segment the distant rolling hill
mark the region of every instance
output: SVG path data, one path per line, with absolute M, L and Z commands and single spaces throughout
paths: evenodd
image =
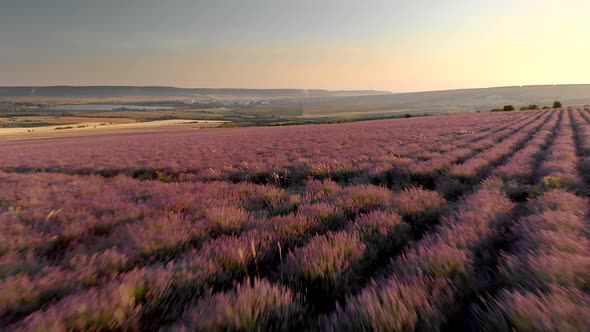
M 517 107 L 532 104 L 552 106 L 553 101 L 558 100 L 565 105 L 581 105 L 590 104 L 590 84 L 588 85 L 555 85 L 504 87 L 423 92 L 368 96 L 332 97 L 306 100 L 303 107 L 303 117 L 344 117 L 348 114 L 352 117 L 383 116 L 397 112 L 420 113 L 444 113 L 485 111 L 511 104 Z
M 312 121 L 323 120 L 350 120 L 393 117 L 402 116 L 407 113 L 415 115 L 487 111 L 510 104 L 518 108 L 526 105 L 551 106 L 556 99 L 567 105 L 583 105 L 590 104 L 590 84 L 588 85 L 554 85 L 520 86 L 403 93 L 369 90 L 340 91 L 293 89 L 214 89 L 196 88 L 113 86 L 0 87 L 0 100 L 17 101 L 49 101 L 56 104 L 65 103 L 107 102 L 111 101 L 132 103 L 144 101 L 155 104 L 162 102 L 168 106 L 184 108 L 224 108 L 215 116 L 250 119 L 303 119 Z M 211 103 L 203 101 L 212 99 L 243 100 L 248 103 Z M 182 102 L 174 104 L 174 101 L 184 101 L 188 99 L 198 101 L 190 106 Z
M 100 98 L 134 96 L 165 97 L 185 97 L 190 98 L 209 97 L 242 98 L 290 98 L 358 96 L 391 94 L 391 92 L 383 91 L 363 90 L 340 91 L 293 89 L 219 89 L 197 88 L 184 88 L 149 86 L 53 86 L 39 87 L 31 86 L 29 87 L 0 87 L 0 98 L 19 98 L 28 97 L 37 98 L 41 97 L 50 98 Z

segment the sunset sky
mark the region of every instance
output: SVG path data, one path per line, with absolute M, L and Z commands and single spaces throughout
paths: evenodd
M 395 92 L 512 85 L 590 83 L 590 0 L 363 0 L 216 0 L 206 1 L 184 0 L 0 0 L 0 85 L 166 85 L 184 87 L 369 89 L 381 89 Z

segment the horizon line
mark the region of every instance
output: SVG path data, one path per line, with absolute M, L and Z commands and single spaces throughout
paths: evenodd
M 434 90 L 419 90 L 396 92 L 388 90 L 376 89 L 337 89 L 333 90 L 329 89 L 307 88 L 247 88 L 225 87 L 182 87 L 167 85 L 82 85 L 17 85 L 13 86 L 7 85 L 0 85 L 0 89 L 5 88 L 50 88 L 54 87 L 77 88 L 111 87 L 122 88 L 166 88 L 190 90 L 249 90 L 253 91 L 274 90 L 301 90 L 316 91 L 339 92 L 365 91 L 382 92 L 389 94 L 425 93 L 432 92 L 439 92 L 465 90 L 491 89 L 508 88 L 539 87 L 562 86 L 579 86 L 590 85 L 590 83 L 568 83 L 564 84 L 542 84 L 520 85 L 508 85 L 481 87 L 475 87 L 453 88 Z

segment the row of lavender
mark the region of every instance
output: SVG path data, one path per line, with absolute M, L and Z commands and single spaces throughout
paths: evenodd
M 444 219 L 437 232 L 421 241 L 402 256 L 392 261 L 388 277 L 378 279 L 374 284 L 348 300 L 342 309 L 338 309 L 327 317 L 322 329 L 335 330 L 407 330 L 421 329 L 435 330 L 445 326 L 449 328 L 449 318 L 457 315 L 462 311 L 464 304 L 475 291 L 482 291 L 485 264 L 480 257 L 483 252 L 492 256 L 490 244 L 495 237 L 501 235 L 502 225 L 513 209 L 513 204 L 501 193 L 505 183 L 498 179 L 490 179 L 483 182 L 479 191 L 465 198 L 453 212 Z M 523 151 L 533 144 L 539 149 L 547 137 L 542 130 L 540 134 L 536 134 Z M 555 122 L 551 121 L 543 126 L 549 128 Z M 517 154 L 507 164 L 521 157 Z
M 50 218 L 55 216 L 50 216 L 47 218 L 52 219 Z M 131 234 L 133 234 L 132 232 Z M 51 213 L 50 212 L 50 214 L 51 214 Z
M 173 328 L 231 328 L 266 327 L 270 329 L 310 326 L 309 313 L 320 314 L 339 301 L 343 306 L 317 320 L 316 328 L 337 329 L 377 326 L 394 328 L 442 326 L 456 312 L 461 312 L 474 283 L 473 273 L 485 243 L 496 236 L 514 205 L 504 197 L 505 183 L 497 179 L 485 181 L 478 191 L 460 200 L 436 229 L 438 218 L 448 204 L 438 193 L 413 188 L 396 193 L 381 187 L 360 185 L 343 188 L 332 182 L 306 179 L 303 191 L 250 184 L 141 182 L 121 176 L 110 179 L 94 176 L 3 173 L 1 180 L 4 191 L 0 201 L 8 243 L 16 243 L 2 248 L 2 290 L 8 290 L 0 313 L 4 322 L 13 322 L 33 312 L 16 325 L 23 329 L 46 326 L 65 329 L 106 328 L 142 328 L 166 325 L 181 315 L 185 305 L 198 301 Z M 559 117 L 552 112 L 526 114 L 520 121 L 466 140 L 456 150 L 462 150 L 455 161 L 439 171 L 435 180 L 453 178 L 467 185 L 475 184 L 496 165 L 516 151 L 516 155 L 505 164 L 517 164 L 515 157 L 526 158 L 533 164 L 545 156 L 540 153 Z M 371 307 L 369 314 L 381 311 L 384 321 L 376 323 L 357 310 L 364 305 L 363 301 L 380 302 L 381 308 Z M 366 283 L 388 256 L 395 258 L 374 286 Z M 510 174 L 502 172 L 504 178 L 534 179 L 536 175 L 522 170 Z M 103 201 L 92 199 L 98 195 L 110 194 L 111 199 Z M 251 280 L 230 290 L 232 284 L 245 278 Z M 560 129 L 569 126 L 561 113 Z M 404 312 L 388 313 L 392 304 Z M 435 154 L 421 161 L 435 160 L 441 156 Z M 251 294 L 266 294 L 261 302 Z M 31 191 L 10 190 L 16 185 Z M 387 293 L 378 292 L 379 287 L 392 291 Z M 545 178 L 559 173 L 538 174 Z M 319 298 L 328 298 L 327 304 L 320 303 Z
M 210 215 L 224 213 L 223 208 L 207 209 L 207 206 L 227 206 L 226 200 L 234 202 L 233 208 L 241 207 L 258 215 L 270 216 L 287 213 L 295 209 L 301 200 L 301 196 L 289 194 L 283 190 L 256 186 L 236 187 L 220 184 L 207 185 L 203 184 L 179 184 L 167 186 L 153 182 L 139 183 L 122 176 L 105 182 L 100 177 L 74 177 L 55 175 L 37 174 L 39 175 L 6 175 L 3 179 L 2 201 L 9 211 L 3 216 L 14 221 L 3 227 L 13 227 L 3 232 L 10 236 L 5 243 L 6 248 L 0 248 L 3 252 L 15 249 L 20 252 L 32 249 L 49 254 L 57 248 L 77 241 L 90 233 L 91 236 L 108 234 L 118 225 L 136 225 L 137 220 L 145 221 L 175 218 L 178 214 L 189 215 L 192 222 L 208 215 L 214 219 L 222 218 Z M 489 161 L 485 153 L 475 159 Z M 501 145 L 505 153 L 509 151 L 510 145 Z M 131 237 L 140 230 L 133 229 L 128 232 Z M 93 199 L 100 193 L 101 200 Z M 84 223 L 79 222 L 80 217 L 84 217 Z M 497 146 L 491 151 L 499 151 Z M 209 191 L 214 195 L 205 195 Z M 514 143 L 514 139 L 507 143 Z
M 494 201 L 497 197 L 503 197 L 496 179 L 485 182 L 481 190 L 465 199 L 443 222 L 437 232 L 421 241 L 391 263 L 387 274 L 391 276 L 378 281 L 347 300 L 346 307 L 331 314 L 316 328 L 324 330 L 401 330 L 420 328 L 434 328 L 441 325 L 446 319 L 439 312 L 453 312 L 448 308 L 454 301 L 453 287 L 462 287 L 471 272 L 474 255 L 469 250 L 489 234 L 492 227 L 485 224 L 477 224 L 480 218 L 491 224 L 511 211 L 513 204 L 506 198 Z M 350 270 L 359 269 L 360 262 L 366 264 L 365 247 L 363 242 L 355 242 L 356 238 L 343 235 L 343 239 L 339 242 L 331 238 L 320 239 L 294 251 L 286 285 L 304 292 L 299 284 L 302 279 L 308 279 L 305 285 L 320 285 L 319 289 L 314 288 L 306 294 L 308 302 L 310 296 L 318 295 L 323 298 L 327 297 L 326 290 L 341 292 L 342 283 L 351 283 Z M 173 328 L 183 330 L 206 329 L 241 329 L 251 323 L 241 317 L 254 318 L 246 313 L 253 300 L 248 295 L 254 291 L 248 286 L 240 286 L 234 291 L 204 298 L 193 308 L 188 310 L 181 321 Z M 280 322 L 296 321 L 301 312 L 301 299 L 294 299 L 292 291 L 274 286 L 273 292 L 282 296 L 281 311 L 270 301 L 261 304 L 258 318 L 266 322 L 282 321 Z M 273 287 L 263 282 L 256 282 L 253 290 L 265 290 Z M 362 218 L 354 224 L 362 229 L 371 218 Z M 398 240 L 404 231 L 398 227 Z M 390 245 L 396 245 L 396 240 L 389 240 Z M 471 236 L 459 239 L 464 233 Z M 240 303 L 230 304 L 232 299 Z M 202 317 L 214 317 L 210 321 Z M 233 311 L 225 310 L 229 305 Z M 375 239 L 371 243 L 381 242 Z
M 284 190 L 253 186 L 249 188 L 260 188 L 241 200 L 232 190 L 247 191 L 241 187 L 233 187 L 225 185 L 185 185 L 165 186 L 154 183 L 138 183 L 123 177 L 116 178 L 111 181 L 103 181 L 97 177 L 85 177 L 51 176 L 40 174 L 33 176 L 16 176 L 17 180 L 11 180 L 7 175 L 3 182 L 4 186 L 2 202 L 13 205 L 6 217 L 15 220 L 9 226 L 15 228 L 6 230 L 5 234 L 16 235 L 6 239 L 6 246 L 10 245 L 21 251 L 25 249 L 38 249 L 42 252 L 51 252 L 56 247 L 62 246 L 87 235 L 101 235 L 110 233 L 115 226 L 128 224 L 137 225 L 133 222 L 141 219 L 145 221 L 174 218 L 176 214 L 187 214 L 192 217 L 192 222 L 206 215 L 224 213 L 218 209 L 205 209 L 205 206 L 226 206 L 226 202 L 220 202 L 218 197 L 235 202 L 234 207 L 242 206 L 247 210 L 268 216 L 291 212 L 299 203 L 302 197 L 286 194 Z M 128 236 L 142 232 L 132 229 Z M 204 192 L 214 192 L 214 198 L 204 194 Z M 101 200 L 94 199 L 98 192 L 102 195 Z M 77 222 L 82 215 L 85 220 L 84 224 Z M 485 152 L 478 160 L 487 160 Z M 31 192 L 19 188 L 32 188 Z M 20 248 L 22 244 L 33 248 Z M 27 208 L 35 205 L 36 209 Z M 2 250 L 9 251 L 10 247 Z
M 269 183 L 288 185 L 310 176 L 320 179 L 330 178 L 336 181 L 350 181 L 356 177 L 378 177 L 394 166 L 405 167 L 418 162 L 416 169 L 432 172 L 448 166 L 456 160 L 469 156 L 473 149 L 482 149 L 494 144 L 494 140 L 510 134 L 507 127 L 531 116 L 532 112 L 517 115 L 517 120 L 506 116 L 472 115 L 458 115 L 450 121 L 440 117 L 399 121 L 382 121 L 331 126 L 305 126 L 281 129 L 273 128 L 210 131 L 206 133 L 173 133 L 156 137 L 138 135 L 130 137 L 105 137 L 75 140 L 68 139 L 51 142 L 31 142 L 24 144 L 0 145 L 0 153 L 6 157 L 1 166 L 6 171 L 33 172 L 38 170 L 84 174 L 113 175 L 123 173 L 142 179 L 159 179 L 165 181 L 208 180 L 248 181 L 262 184 Z M 412 125 L 413 131 L 406 130 L 406 125 Z
M 354 243 L 355 236 L 351 237 L 346 236 L 340 241 L 333 241 L 333 239 L 319 239 L 300 249 L 294 251 L 296 257 L 289 262 L 286 285 L 306 294 L 307 300 L 307 307 L 320 305 L 316 297 L 330 299 L 332 294 L 347 293 L 351 290 L 345 287 L 357 275 L 357 271 L 362 271 L 365 263 L 374 261 L 374 251 L 383 252 L 373 246 L 367 250 L 368 245 L 364 246 L 362 242 L 358 245 L 351 247 L 343 244 Z M 203 328 L 201 320 L 189 319 L 188 326 L 192 329 L 197 321 L 197 328 Z M 388 242 L 394 245 L 399 242 L 399 237 L 405 233 L 398 229 L 396 236 Z M 361 229 L 365 228 L 366 221 L 374 218 L 361 218 L 355 225 L 360 225 Z M 200 318 L 198 305 L 196 311 L 189 310 L 186 315 Z M 212 328 L 226 328 L 222 325 L 218 327 L 219 322 L 212 322 Z M 370 225 L 388 225 L 385 223 L 376 223 L 374 219 Z M 212 317 L 223 316 L 212 313 Z M 336 256 L 341 258 L 333 260 Z M 411 221 L 410 225 L 415 226 Z
M 588 230 L 586 222 L 588 207 L 586 199 L 574 194 L 587 194 L 583 179 L 577 170 L 583 170 L 588 154 L 587 133 L 590 129 L 586 111 L 568 110 L 563 116 L 556 136 L 539 171 L 540 181 L 549 191 L 540 197 L 527 202 L 525 214 L 511 228 L 512 244 L 510 250 L 499 259 L 498 268 L 500 290 L 476 310 L 481 325 L 489 330 L 585 330 L 590 324 L 590 297 L 587 293 L 590 282 L 590 243 L 587 238 Z
M 375 239 L 387 246 L 390 236 L 399 237 L 401 242 L 405 241 L 402 235 L 410 231 L 391 210 L 394 206 L 412 216 L 441 209 L 446 201 L 435 193 L 416 189 L 405 191 L 396 195 L 384 188 L 359 186 L 342 189 L 329 181 L 308 184 L 306 199 L 310 202 L 302 204 L 296 213 L 283 216 L 259 218 L 246 214 L 237 214 L 231 211 L 215 225 L 198 222 L 174 232 L 175 224 L 169 220 L 159 220 L 158 236 L 147 233 L 154 225 L 142 222 L 133 223 L 135 231 L 143 229 L 143 233 L 136 235 L 114 232 L 96 237 L 92 241 L 87 238 L 78 245 L 70 248 L 66 257 L 60 257 L 61 264 L 45 268 L 36 275 L 19 274 L 5 278 L 1 288 L 11 291 L 1 295 L 10 312 L 4 312 L 5 319 L 14 319 L 46 302 L 73 293 L 46 310 L 33 314 L 25 320 L 35 326 L 69 321 L 74 316 L 86 321 L 93 319 L 84 314 L 113 313 L 121 308 L 112 305 L 111 297 L 118 298 L 117 292 L 133 278 L 132 284 L 148 282 L 150 291 L 156 293 L 153 298 L 144 300 L 157 307 L 135 312 L 146 303 L 131 303 L 133 313 L 150 318 L 149 310 L 156 310 L 160 320 L 182 308 L 168 308 L 153 303 L 181 304 L 190 301 L 208 287 L 224 287 L 242 278 L 257 275 L 268 275 L 283 257 L 289 261 L 281 275 L 292 276 L 288 271 L 293 254 L 286 256 L 289 249 L 303 245 L 310 240 L 321 243 L 319 234 L 346 228 L 358 242 L 361 237 L 372 246 L 379 244 L 368 241 Z M 138 255 L 131 250 L 134 246 L 125 246 L 124 240 L 118 241 L 120 245 L 101 251 L 116 239 L 126 237 L 128 241 L 135 236 L 144 236 L 143 241 L 163 240 L 156 249 L 171 254 L 170 249 L 178 252 L 158 260 L 154 251 Z M 365 228 L 353 231 L 353 225 L 347 226 L 347 220 L 361 214 L 367 219 Z M 326 239 L 344 240 L 342 233 L 328 233 Z M 77 311 L 80 306 L 87 306 L 90 313 Z M 122 322 L 130 323 L 134 316 L 125 316 Z M 162 276 L 168 276 L 167 282 L 158 283 Z M 373 210 L 381 210 L 381 213 L 365 215 Z M 183 294 L 190 294 L 191 298 L 182 300 Z M 115 322 L 108 320 L 102 323 L 110 326 Z M 101 292 L 112 288 L 115 294 Z M 391 230 L 379 237 L 382 229 Z M 213 218 L 207 217 L 207 221 L 213 223 Z
M 528 146 L 510 160 L 507 165 L 525 157 L 543 159 L 540 174 L 544 178 L 558 176 L 558 182 L 544 188 L 550 191 L 527 204 L 527 215 L 514 225 L 509 221 L 515 206 L 503 195 L 504 182 L 499 179 L 486 179 L 478 192 L 466 198 L 452 214 L 444 220 L 437 233 L 424 239 L 398 259 L 391 261 L 390 277 L 379 280 L 356 296 L 349 298 L 345 307 L 329 315 L 318 327 L 324 330 L 404 330 L 449 328 L 448 317 L 457 317 L 461 301 L 469 298 L 474 291 L 500 294 L 485 310 L 476 309 L 479 327 L 494 330 L 528 329 L 541 330 L 581 330 L 588 326 L 589 301 L 583 290 L 588 288 L 588 249 L 583 221 L 586 205 L 582 199 L 562 191 L 551 189 L 552 185 L 571 188 L 572 165 L 567 157 L 574 151 L 573 138 L 567 113 L 562 112 L 555 139 L 543 131 L 533 139 Z M 253 288 L 248 285 L 238 286 L 234 291 L 204 298 L 193 308 L 187 311 L 182 321 L 173 328 L 178 330 L 240 328 L 277 320 L 282 322 L 295 321 L 302 315 L 301 302 L 290 290 L 256 281 Z M 517 241 L 511 249 L 516 256 L 504 255 L 498 264 L 493 266 L 496 280 L 489 283 L 477 268 L 490 263 L 480 257 L 493 254 L 493 238 L 504 236 L 507 228 L 511 228 Z M 529 287 L 538 292 L 499 290 L 488 288 L 498 283 L 505 287 Z M 257 291 L 271 292 L 275 295 L 254 304 L 252 294 Z M 524 183 L 533 182 L 536 174 L 530 167 L 528 174 L 517 173 Z M 542 150 L 547 143 L 552 143 L 547 157 L 541 157 Z M 252 315 L 247 308 L 255 304 L 259 311 Z M 555 162 L 561 158 L 567 161 L 558 168 Z M 459 315 L 464 319 L 470 316 L 464 312 Z M 281 298 L 279 306 L 272 299 Z M 542 160 L 529 161 L 534 165 Z

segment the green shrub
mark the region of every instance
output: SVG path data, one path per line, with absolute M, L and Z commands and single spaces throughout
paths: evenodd
M 516 110 L 515 109 L 513 105 L 506 105 L 503 107 L 503 111 L 507 112 L 512 111 Z

